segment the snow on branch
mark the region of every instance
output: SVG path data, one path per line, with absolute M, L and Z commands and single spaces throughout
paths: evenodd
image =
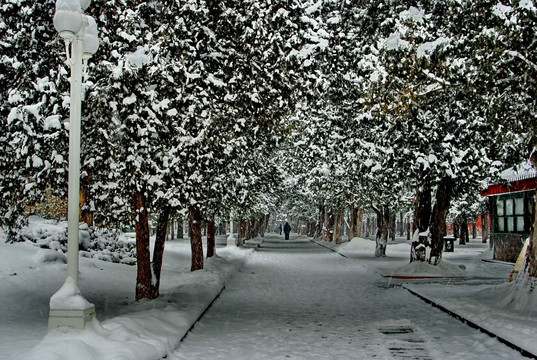
M 314 4 L 308 7 L 305 11 L 307 15 L 310 15 L 318 11 L 321 7 L 323 3 L 323 0 L 319 0 Z
M 426 77 L 442 85 L 447 86 L 453 86 L 450 82 L 437 76 L 433 74 L 429 71 L 425 69 L 423 69 L 422 72 Z
M 441 37 L 431 42 L 427 42 L 420 45 L 417 50 L 417 58 L 420 58 L 428 56 L 434 52 L 438 47 L 442 45 L 450 42 L 450 39 L 443 37 Z
M 536 64 L 517 51 L 506 51 L 506 55 L 507 54 L 513 57 L 519 58 L 535 70 L 537 70 L 537 64 Z

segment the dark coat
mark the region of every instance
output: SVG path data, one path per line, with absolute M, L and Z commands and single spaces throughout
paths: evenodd
M 284 226 L 284 232 L 287 234 L 289 234 L 291 230 L 291 228 L 290 224 L 286 222 L 286 224 Z

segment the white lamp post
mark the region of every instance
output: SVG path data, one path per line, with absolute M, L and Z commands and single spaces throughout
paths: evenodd
M 79 249 L 79 204 L 80 170 L 80 142 L 82 66 L 97 50 L 99 43 L 97 25 L 93 18 L 82 13 L 89 5 L 90 0 L 57 0 L 54 18 L 54 25 L 60 36 L 65 40 L 67 60 L 71 68 L 70 89 L 69 164 L 68 197 L 68 232 L 67 277 L 65 283 L 50 299 L 49 330 L 61 326 L 68 326 L 81 329 L 95 316 L 95 307 L 82 296 L 78 287 Z M 69 53 L 69 45 L 71 45 L 71 50 Z
M 233 234 L 233 219 L 231 211 L 230 214 L 230 234 L 227 239 L 227 244 L 225 244 L 229 247 L 230 246 L 235 246 L 237 245 L 236 240 Z

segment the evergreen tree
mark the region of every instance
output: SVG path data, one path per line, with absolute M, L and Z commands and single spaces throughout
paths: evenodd
M 431 202 L 431 189 L 435 192 L 433 206 L 427 211 L 422 211 L 421 231 L 429 230 L 430 238 L 421 240 L 432 248 L 429 261 L 436 264 L 440 260 L 445 232 L 445 222 L 451 199 L 454 195 L 469 191 L 478 192 L 482 182 L 498 169 L 495 161 L 502 158 L 502 144 L 507 140 L 485 121 L 488 109 L 475 108 L 474 98 L 467 95 L 476 89 L 467 85 L 466 80 L 471 74 L 472 68 L 467 66 L 465 54 L 457 50 L 468 45 L 464 34 L 456 27 L 453 19 L 465 12 L 467 4 L 454 3 L 449 6 L 432 2 L 420 8 L 410 7 L 385 22 L 397 30 L 381 38 L 376 68 L 383 71 L 372 71 L 372 114 L 376 113 L 378 121 L 391 124 L 389 133 L 396 150 L 395 169 L 405 169 L 404 176 L 414 180 L 414 184 L 419 190 L 418 201 Z M 494 142 L 499 137 L 504 141 Z
M 533 164 L 537 169 L 537 86 L 537 55 L 535 26 L 537 21 L 537 9 L 533 1 L 517 1 L 498 2 L 482 1 L 469 3 L 470 21 L 479 15 L 488 19 L 485 29 L 473 30 L 476 35 L 474 41 L 476 54 L 472 66 L 480 69 L 468 80 L 478 84 L 480 105 L 489 109 L 489 115 L 486 119 L 498 132 L 511 134 L 511 140 L 503 143 L 507 151 L 506 165 L 516 165 L 524 159 L 530 158 Z M 530 250 L 528 255 L 529 271 L 530 277 L 537 277 L 537 246 L 530 245 Z M 537 241 L 537 213 L 534 208 L 533 229 L 530 242 L 534 245 Z
M 24 223 L 26 207 L 33 205 L 43 199 L 46 190 L 49 186 L 53 195 L 65 195 L 67 188 L 67 159 L 66 152 L 68 132 L 68 100 L 65 96 L 68 89 L 67 66 L 61 62 L 65 58 L 63 46 L 58 47 L 57 33 L 51 23 L 55 9 L 53 0 L 40 2 L 18 0 L 4 2 L 0 8 L 0 81 L 3 85 L 0 94 L 0 171 L 2 175 L 0 179 L 0 226 L 6 226 L 11 229 L 8 234 L 8 240 L 16 240 L 14 229 Z

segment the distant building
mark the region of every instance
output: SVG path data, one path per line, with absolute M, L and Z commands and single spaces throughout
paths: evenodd
M 532 212 L 535 194 L 537 187 L 537 170 L 532 167 L 530 163 L 525 163 L 514 170 L 509 170 L 504 172 L 501 177 L 503 181 L 501 183 L 491 185 L 485 190 L 481 192 L 481 196 L 490 196 L 492 204 L 492 210 L 491 237 L 493 248 L 494 259 L 509 262 L 516 262 L 518 256 L 523 246 L 525 239 L 529 236 L 532 217 Z

